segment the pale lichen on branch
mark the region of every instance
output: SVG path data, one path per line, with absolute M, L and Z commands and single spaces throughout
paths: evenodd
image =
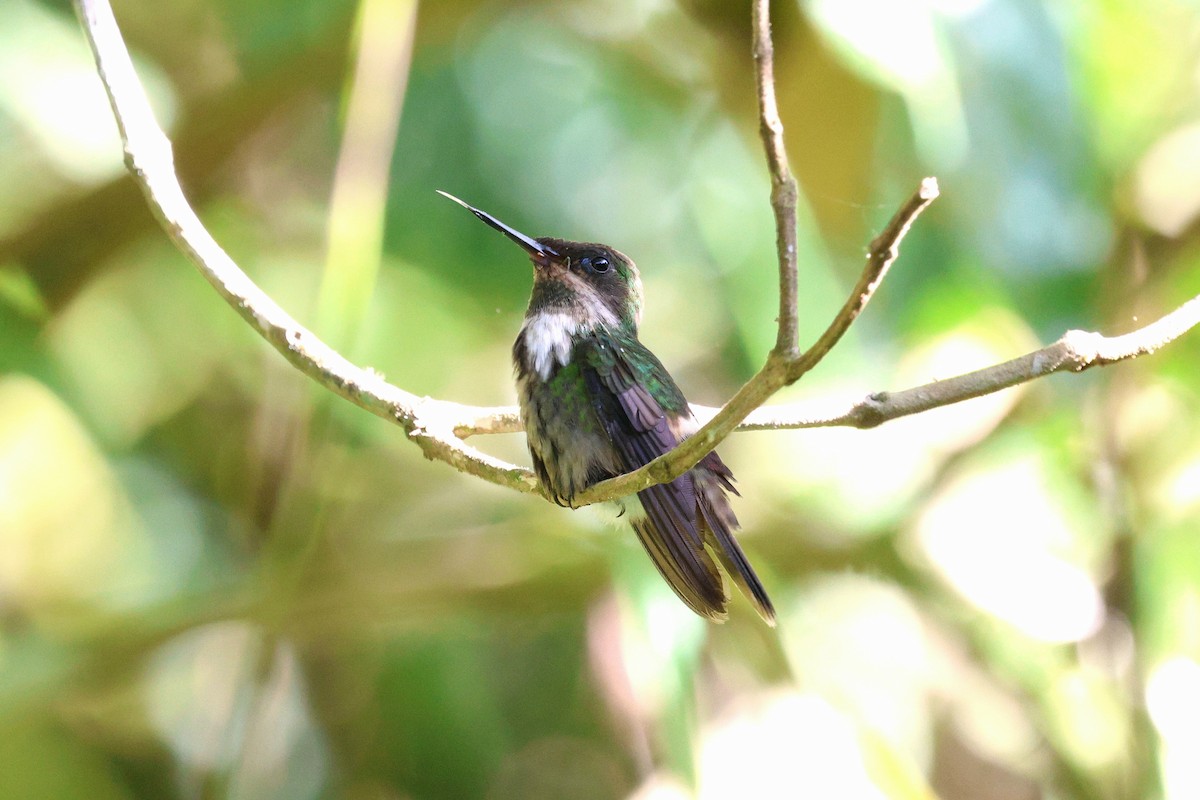
M 762 369 L 722 408 L 693 407 L 703 427 L 673 450 L 634 472 L 597 484 L 575 498 L 577 505 L 613 499 L 682 475 L 734 430 L 771 430 L 839 426 L 863 428 L 1001 390 L 1056 372 L 1079 371 L 1152 353 L 1200 323 L 1200 297 L 1194 298 L 1160 319 L 1133 332 L 1113 337 L 1073 330 L 1045 348 L 984 369 L 900 391 L 875 393 L 839 409 L 804 405 L 763 406 L 772 395 L 816 366 L 860 315 L 899 254 L 899 245 L 915 219 L 939 195 L 936 179 L 926 178 L 870 246 L 866 266 L 851 294 L 821 337 L 805 352 L 798 351 L 797 186 L 789 168 L 776 101 L 768 0 L 753 0 L 753 45 L 761 134 L 772 184 L 771 207 L 776 221 L 780 298 L 777 340 Z M 484 408 L 417 396 L 387 382 L 372 370 L 357 367 L 303 327 L 251 281 L 208 232 L 185 197 L 174 167 L 170 141 L 157 123 L 106 0 L 74 0 L 124 142 L 127 166 L 169 236 L 235 311 L 302 373 L 362 408 L 399 424 L 429 459 L 444 461 L 458 470 L 519 491 L 544 494 L 531 470 L 489 456 L 464 442 L 467 436 L 520 431 L 520 418 L 515 408 Z

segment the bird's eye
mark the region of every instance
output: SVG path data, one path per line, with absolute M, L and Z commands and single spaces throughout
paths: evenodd
M 598 273 L 606 273 L 610 268 L 610 263 L 607 258 L 599 257 L 591 260 L 591 265 L 594 271 Z

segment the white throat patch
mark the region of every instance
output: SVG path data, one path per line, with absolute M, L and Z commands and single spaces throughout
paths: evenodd
M 581 327 L 578 320 L 572 315 L 560 312 L 544 311 L 526 319 L 523 327 L 526 350 L 526 366 L 538 374 L 542 380 L 548 380 L 555 365 L 565 366 L 570 362 L 573 337 L 580 332 Z

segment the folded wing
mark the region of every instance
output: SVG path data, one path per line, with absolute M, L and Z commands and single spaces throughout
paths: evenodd
M 632 522 L 637 535 L 658 569 L 678 596 L 697 613 L 718 621 L 725 619 L 728 599 L 723 580 L 705 545 L 709 544 L 735 582 L 768 622 L 774 623 L 774 611 L 761 584 L 731 532 L 739 526 L 724 492 L 734 491 L 731 472 L 714 452 L 705 457 L 696 468 L 668 483 L 657 485 L 637 493 L 647 517 Z M 592 341 L 583 353 L 586 365 L 584 372 L 590 394 L 626 472 L 633 470 L 676 447 L 683 433 L 679 422 L 692 419 L 685 399 L 657 358 L 633 337 Z

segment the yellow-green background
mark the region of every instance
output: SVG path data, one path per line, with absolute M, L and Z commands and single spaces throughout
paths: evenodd
M 744 544 L 779 608 L 779 629 L 767 630 L 739 597 L 726 626 L 703 624 L 672 598 L 629 532 L 426 462 L 398 429 L 317 389 L 253 334 L 171 246 L 120 166 L 120 142 L 68 3 L 0 0 L 0 797 L 7 798 L 870 798 L 1192 798 L 1200 795 L 1200 333 L 1140 361 L 1040 383 L 872 430 L 735 434 L 721 449 L 740 481 Z M 437 1 L 420 4 L 403 113 L 382 52 L 405 46 L 410 6 L 401 0 L 118 0 L 116 11 L 176 152 L 186 190 L 220 242 L 286 309 L 356 359 L 412 392 L 481 405 L 513 403 L 508 353 L 530 286 L 530 266 L 512 245 L 433 192 L 448 189 L 529 233 L 609 242 L 638 260 L 648 296 L 643 335 L 694 401 L 718 405 L 755 371 L 773 341 L 776 295 L 769 189 L 757 136 L 747 3 L 724 0 Z M 779 399 L 838 403 L 983 366 L 1049 342 L 1071 327 L 1124 333 L 1200 291 L 1200 8 L 1182 0 L 812 0 L 775 3 L 779 93 L 792 163 L 801 181 L 801 322 L 805 342 L 828 322 L 860 268 L 868 241 L 925 174 L 938 175 L 944 195 L 919 223 L 876 301 L 834 355 Z M 524 462 L 521 436 L 477 440 L 490 453 Z M 352 66 L 360 43 L 375 58 L 356 80 Z

